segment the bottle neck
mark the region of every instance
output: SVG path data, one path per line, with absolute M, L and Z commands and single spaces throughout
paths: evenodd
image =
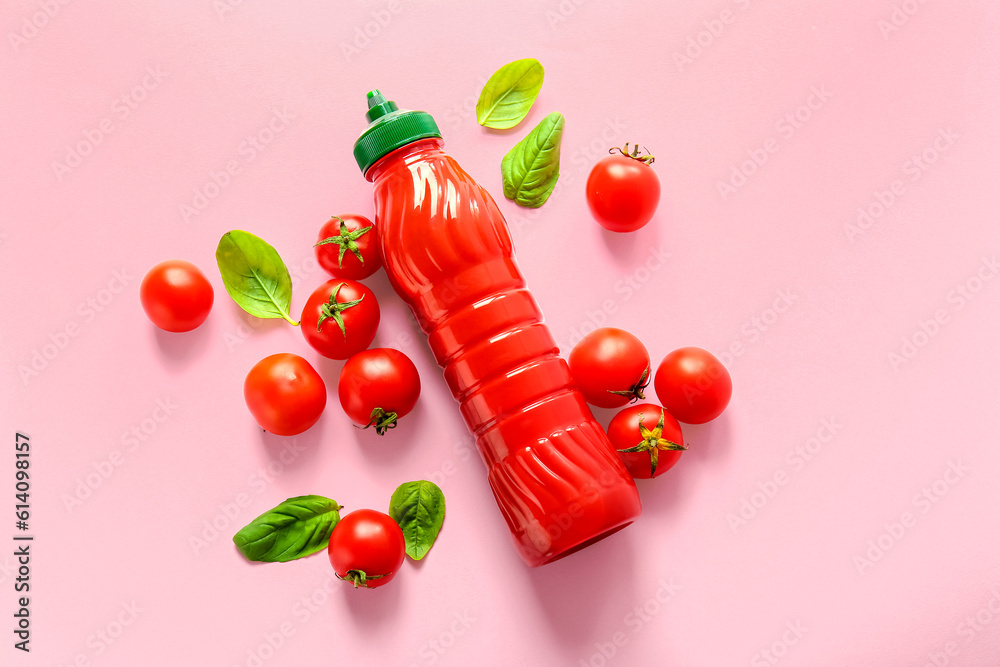
M 399 164 L 408 164 L 416 161 L 444 155 L 443 148 L 443 139 L 435 137 L 421 139 L 405 145 L 385 155 L 372 165 L 364 175 L 367 180 L 373 182 L 395 166 Z

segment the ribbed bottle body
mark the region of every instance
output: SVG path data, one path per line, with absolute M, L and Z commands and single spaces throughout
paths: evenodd
M 524 560 L 534 566 L 555 560 L 630 523 L 641 511 L 636 487 L 571 379 L 570 373 L 516 264 L 506 223 L 494 200 L 453 159 L 442 153 L 439 139 L 426 139 L 389 154 L 372 168 L 368 178 L 375 184 L 375 206 L 386 272 L 397 293 L 409 305 L 425 334 L 487 467 L 490 486 Z

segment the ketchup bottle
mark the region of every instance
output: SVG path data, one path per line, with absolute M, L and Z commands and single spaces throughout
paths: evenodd
M 366 178 L 374 184 L 375 211 L 385 270 L 396 292 L 408 304 L 425 334 L 487 467 L 489 484 L 522 558 L 532 567 L 548 563 L 582 548 L 630 524 L 642 511 L 635 484 L 578 390 L 516 264 L 506 222 L 492 197 L 443 151 L 443 140 L 434 119 L 423 111 L 404 111 L 375 89 L 367 94 L 369 125 L 354 145 L 354 156 Z

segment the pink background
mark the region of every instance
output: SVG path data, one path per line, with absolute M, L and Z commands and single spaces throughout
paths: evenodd
M 11 0 L 3 14 L 0 200 L 4 454 L 0 456 L 0 544 L 14 544 L 13 433 L 26 432 L 32 442 L 32 653 L 13 650 L 13 546 L 0 548 L 0 663 L 51 665 L 731 665 L 1000 665 L 998 326 L 1000 91 L 1000 6 L 995 2 L 720 0 L 705 3 L 519 2 L 268 2 L 228 0 L 179 3 Z M 523 270 L 563 350 L 596 324 L 618 325 L 639 335 L 656 361 L 680 345 L 701 345 L 725 358 L 737 387 L 730 407 L 718 421 L 684 430 L 692 448 L 666 477 L 639 483 L 645 512 L 629 530 L 561 562 L 532 571 L 519 561 L 486 485 L 485 473 L 437 368 L 381 272 L 370 281 L 384 309 L 377 345 L 400 347 L 415 360 L 425 384 L 417 410 L 384 439 L 352 428 L 335 398 L 339 363 L 319 360 L 293 327 L 246 317 L 227 298 L 213 260 L 218 237 L 233 227 L 261 234 L 281 252 L 294 276 L 293 310 L 323 278 L 310 249 L 319 225 L 333 213 L 372 213 L 371 192 L 349 154 L 363 121 L 364 93 L 372 87 L 437 117 L 449 152 L 498 197 L 501 156 L 539 120 L 555 109 L 565 114 L 561 189 L 536 213 L 503 201 Z M 448 517 L 435 550 L 382 591 L 356 592 L 334 581 L 324 555 L 282 565 L 250 566 L 230 543 L 236 529 L 286 497 L 317 492 L 348 506 L 384 509 L 396 484 L 417 477 L 437 480 L 448 498 Z M 294 440 L 261 434 L 243 405 L 241 381 L 257 359 L 286 350 L 312 359 L 328 382 L 332 401 L 318 425 Z M 637 140 L 655 152 L 664 198 L 654 222 L 634 235 L 607 234 L 589 217 L 582 191 L 590 167 L 608 146 Z M 190 259 L 206 270 L 217 292 L 207 325 L 188 335 L 163 334 L 146 321 L 137 299 L 138 284 L 148 267 L 171 256 Z M 487 76 L 507 61 L 532 56 L 545 64 L 545 83 L 527 122 L 509 132 L 487 132 L 475 123 L 474 103 Z M 66 174 L 54 170 L 81 141 L 86 155 Z M 232 160 L 239 171 L 216 189 L 211 179 Z M 202 210 L 185 220 L 182 209 L 208 190 Z M 272 141 L 251 152 L 244 141 L 258 134 Z M 859 206 L 874 215 L 856 228 Z

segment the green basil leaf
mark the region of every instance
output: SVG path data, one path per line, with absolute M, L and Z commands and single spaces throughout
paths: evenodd
M 536 208 L 545 203 L 558 181 L 559 173 L 561 139 L 565 120 L 561 113 L 553 112 L 545 118 L 523 139 L 504 156 L 501 165 L 504 196 L 522 206 Z
M 390 501 L 389 514 L 401 527 L 405 539 L 406 553 L 415 560 L 421 560 L 434 544 L 443 523 L 445 514 L 445 501 L 441 489 L 433 483 L 425 480 L 402 483 L 393 493 Z
M 233 540 L 240 552 L 250 561 L 267 562 L 285 562 L 307 556 L 327 548 L 332 531 L 340 519 L 339 511 L 342 507 L 335 501 L 321 496 L 307 495 L 287 499 L 274 508 L 256 518 L 234 535 Z
M 538 95 L 544 79 L 544 68 L 535 58 L 516 60 L 503 66 L 493 74 L 484 86 L 476 106 L 477 120 L 481 126 L 498 129 L 507 129 L 515 126 L 525 118 Z
M 292 283 L 288 270 L 276 250 L 262 239 L 245 231 L 233 230 L 223 235 L 217 248 L 216 257 L 225 288 L 234 301 L 248 313 L 260 318 L 283 318 L 293 324 L 298 325 L 289 315 L 291 300 Z

